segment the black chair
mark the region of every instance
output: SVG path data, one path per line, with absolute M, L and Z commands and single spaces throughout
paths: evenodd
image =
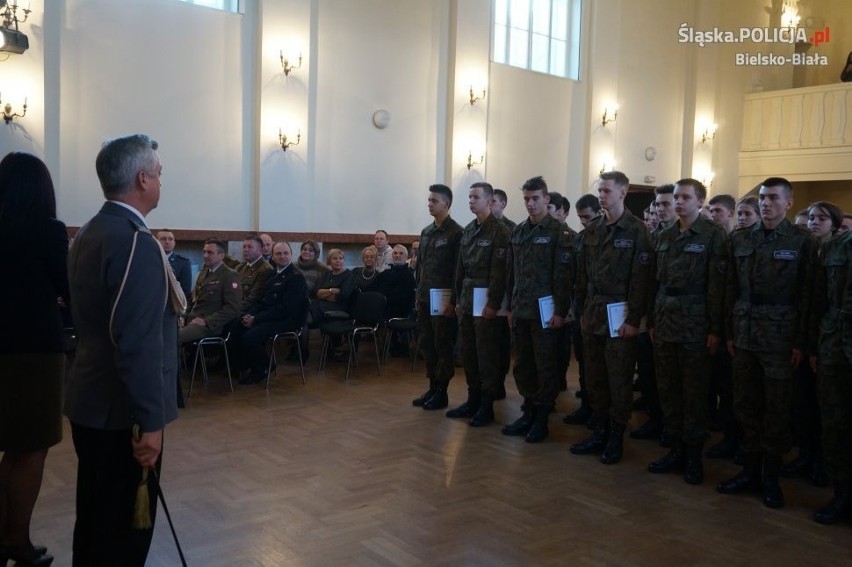
M 371 336 L 374 342 L 378 375 L 381 375 L 381 367 L 382 359 L 379 348 L 378 332 L 383 320 L 383 316 L 387 300 L 383 294 L 376 292 L 366 292 L 359 295 L 352 310 L 352 319 L 345 321 L 335 321 L 324 324 L 320 327 L 323 334 L 323 340 L 319 363 L 318 372 L 324 368 L 332 338 L 337 337 L 346 338 L 349 350 L 345 380 L 348 380 L 351 367 L 353 363 L 357 366 L 356 339 L 363 335 Z
M 203 379 L 205 384 L 209 381 L 206 358 L 204 354 L 204 346 L 221 346 L 224 352 L 225 362 L 225 366 L 227 373 L 231 392 L 234 392 L 230 364 L 228 354 L 227 344 L 230 338 L 230 331 L 225 334 L 226 335 L 206 337 L 189 344 L 195 347 L 195 353 L 191 377 L 189 390 L 187 398 L 191 397 L 197 367 L 200 357 Z
M 391 318 L 386 322 L 385 327 L 387 331 L 387 335 L 385 339 L 385 343 L 383 361 L 386 366 L 391 344 L 394 336 L 400 336 L 405 335 L 410 349 L 414 350 L 411 365 L 411 370 L 413 373 L 418 355 L 417 340 L 417 320 L 410 318 Z
M 277 357 L 275 348 L 278 340 L 288 340 L 293 342 L 294 348 L 298 354 L 303 386 L 306 382 L 304 367 L 304 361 L 300 346 L 300 341 L 303 330 L 300 326 L 299 330 L 288 332 L 281 332 L 274 335 L 271 339 L 271 347 L 266 379 L 266 389 L 269 390 L 269 378 L 274 369 L 277 377 Z

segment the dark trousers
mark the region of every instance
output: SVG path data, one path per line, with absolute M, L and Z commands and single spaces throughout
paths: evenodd
M 657 377 L 659 389 L 659 396 L 664 414 L 665 431 L 675 443 L 680 442 L 690 446 L 702 445 L 706 437 L 707 395 L 710 378 L 710 357 L 705 343 L 674 343 L 657 339 L 654 347 L 657 365 Z
M 419 347 L 426 363 L 427 375 L 429 379 L 445 385 L 450 381 L 454 374 L 454 368 L 453 351 L 457 335 L 458 323 L 455 317 L 431 316 L 428 302 L 420 302 L 418 306 L 418 321 Z
M 822 453 L 821 442 L 821 423 L 820 410 L 817 393 L 818 379 L 810 367 L 809 361 L 805 358 L 794 373 L 791 422 L 794 443 L 799 447 L 800 453 L 808 455 L 813 454 L 818 454 Z
M 498 377 L 499 353 L 499 346 L 497 340 L 499 320 L 495 318 L 491 320 L 466 314 L 460 320 L 463 360 L 463 364 L 469 389 L 482 391 L 493 397 L 498 393 L 499 386 L 502 382 L 502 376 Z
M 153 525 L 157 509 L 156 490 L 152 474 L 148 478 L 149 505 L 152 528 L 147 530 L 136 530 L 132 528 L 132 520 L 138 485 L 141 479 L 142 469 L 132 454 L 130 430 L 104 430 L 88 428 L 72 423 L 72 436 L 78 460 L 76 500 L 76 520 L 73 538 L 73 563 L 74 567 L 129 566 L 144 566 L 153 535 Z M 157 472 L 161 465 L 161 458 L 157 464 Z
M 508 317 L 497 317 L 498 323 L 498 335 L 497 340 L 499 347 L 499 356 L 498 379 L 500 384 L 503 384 L 510 368 L 510 363 L 512 346 L 511 339 L 511 330 L 508 323 Z
M 658 382 L 653 343 L 650 337 L 650 332 L 640 332 L 637 338 L 637 368 L 639 388 L 646 405 L 650 419 L 655 420 L 661 420 L 663 415 L 658 388 Z
M 552 407 L 558 394 L 558 381 L 556 373 L 556 350 L 558 346 L 559 329 L 543 329 L 538 319 L 527 319 L 513 318 L 513 335 L 516 352 L 516 358 L 513 371 L 519 393 L 526 399 L 532 400 L 534 404 Z
M 280 320 L 255 323 L 249 328 L 244 327 L 239 319 L 228 324 L 231 332 L 231 364 L 239 370 L 251 369 L 256 372 L 266 372 L 269 361 L 269 354 L 266 348 L 267 341 L 277 333 L 294 330 L 295 325 L 293 321 Z

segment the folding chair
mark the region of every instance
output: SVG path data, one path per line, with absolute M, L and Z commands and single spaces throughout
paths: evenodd
M 205 385 L 208 381 L 208 373 L 206 360 L 204 354 L 204 346 L 221 346 L 224 352 L 225 364 L 231 392 L 234 391 L 228 354 L 227 344 L 230 337 L 230 331 L 223 336 L 216 336 L 206 337 L 189 343 L 196 348 L 191 377 L 189 390 L 187 398 L 191 397 L 197 367 L 200 357 L 203 377 Z
M 353 361 L 357 367 L 356 337 L 363 335 L 372 336 L 375 348 L 377 371 L 380 376 L 382 358 L 379 350 L 378 337 L 378 332 L 382 322 L 387 299 L 383 294 L 376 292 L 366 292 L 359 295 L 352 311 L 352 319 L 347 321 L 335 321 L 325 324 L 320 327 L 324 337 L 323 340 L 318 371 L 323 370 L 327 357 L 332 337 L 338 336 L 347 339 L 349 350 L 345 380 L 347 382 Z
M 307 384 L 306 383 L 304 368 L 304 362 L 300 346 L 300 340 L 302 333 L 302 326 L 298 330 L 289 332 L 280 332 L 271 337 L 271 347 L 269 359 L 269 363 L 266 380 L 266 389 L 269 390 L 269 382 L 270 376 L 274 369 L 277 377 L 277 357 L 275 348 L 276 344 L 279 340 L 288 340 L 294 342 L 294 348 L 298 354 L 299 362 L 303 385 Z

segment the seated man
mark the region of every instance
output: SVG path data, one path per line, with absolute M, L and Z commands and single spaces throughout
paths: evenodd
M 231 323 L 233 358 L 232 363 L 240 370 L 251 369 L 249 376 L 239 382 L 242 384 L 253 384 L 265 380 L 267 376 L 268 360 L 265 345 L 267 340 L 277 333 L 295 331 L 304 324 L 308 308 L 308 292 L 305 277 L 292 263 L 292 252 L 288 242 L 278 242 L 273 245 L 272 255 L 275 268 L 264 289 L 260 300 L 248 308 L 247 312 L 239 319 Z
M 273 273 L 272 267 L 262 256 L 263 243 L 259 235 L 253 235 L 244 239 L 242 249 L 244 261 L 237 265 L 235 269 L 239 275 L 242 294 L 241 313 L 245 313 L 249 307 L 259 301 L 263 295 L 266 283 Z
M 239 316 L 242 293 L 237 272 L 224 264 L 226 246 L 223 241 L 216 239 L 208 239 L 203 248 L 203 268 L 198 277 L 193 291 L 191 307 L 185 319 L 186 323 L 179 331 L 179 338 L 182 345 L 202 338 L 221 334 L 227 323 Z

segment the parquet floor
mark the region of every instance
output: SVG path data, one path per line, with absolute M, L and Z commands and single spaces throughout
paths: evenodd
M 584 428 L 562 425 L 561 416 L 575 406 L 570 393 L 560 395 L 558 413 L 551 416 L 551 438 L 538 446 L 501 435 L 498 424 L 481 430 L 409 404 L 425 387 L 422 362 L 413 375 L 404 360 L 393 359 L 380 377 L 367 354 L 351 380 L 343 383 L 344 366 L 333 362 L 319 375 L 312 357 L 304 387 L 292 362 L 282 366 L 268 393 L 260 386 L 240 386 L 231 394 L 221 374 L 196 392 L 178 420 L 167 429 L 162 485 L 190 566 L 402 565 L 852 565 L 852 526 L 818 526 L 809 516 L 830 494 L 799 481 L 784 481 L 788 504 L 782 511 L 765 509 L 756 497 L 719 495 L 712 487 L 738 470 L 731 462 L 708 461 L 706 484 L 693 488 L 677 476 L 646 473 L 646 464 L 664 452 L 653 442 L 627 440 L 625 460 L 614 466 L 601 465 L 596 458 L 570 455 L 567 446 L 587 435 Z M 74 514 L 75 459 L 69 433 L 49 454 L 42 493 L 33 518 L 33 538 L 56 554 L 56 565 L 69 565 Z M 161 509 L 148 565 L 178 565 L 178 558 Z M 518 416 L 520 399 L 512 384 L 508 398 L 496 405 L 500 425 Z M 450 389 L 451 404 L 464 401 L 464 372 L 459 369 Z M 634 415 L 634 427 L 645 419 Z

